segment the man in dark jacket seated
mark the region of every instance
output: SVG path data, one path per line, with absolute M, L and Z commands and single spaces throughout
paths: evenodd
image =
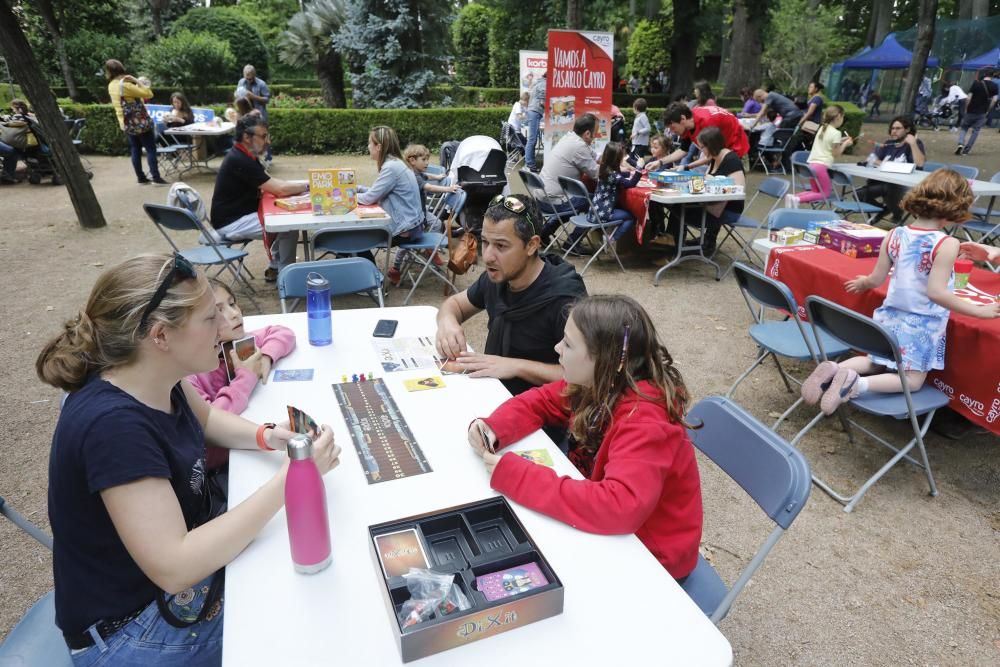
M 587 294 L 583 280 L 572 265 L 555 255 L 540 255 L 540 216 L 532 201 L 521 195 L 495 198 L 485 213 L 482 232 L 484 272 L 472 286 L 446 300 L 438 312 L 437 348 L 442 357 L 451 360 L 450 367 L 473 376 L 498 378 L 512 394 L 516 395 L 536 386 L 562 379 L 562 372 L 554 346 L 562 339 L 570 303 Z M 462 322 L 485 309 L 489 315 L 488 336 L 483 353 L 468 352 Z

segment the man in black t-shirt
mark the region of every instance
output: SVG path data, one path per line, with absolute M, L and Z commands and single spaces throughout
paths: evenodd
M 249 114 L 237 121 L 235 142 L 220 166 L 212 199 L 210 217 L 212 226 L 221 238 L 227 241 L 238 241 L 263 238 L 263 228 L 257 215 L 261 191 L 282 197 L 300 194 L 308 189 L 307 183 L 282 181 L 268 175 L 258 159 L 265 153 L 270 142 L 267 123 L 258 114 Z M 295 262 L 298 232 L 284 232 L 276 235 L 277 239 L 272 246 L 270 266 L 265 272 L 265 281 L 274 282 L 280 269 Z
M 965 155 L 969 154 L 978 136 L 979 130 L 985 125 L 990 113 L 997 102 L 998 92 L 997 84 L 992 81 L 993 70 L 987 69 L 982 72 L 982 78 L 974 81 L 969 90 L 969 95 L 965 102 L 965 113 L 961 121 L 957 147 L 954 153 Z M 966 132 L 971 128 L 971 133 L 966 144 Z
M 438 311 L 437 351 L 474 377 L 492 377 L 500 379 L 509 391 L 516 395 L 536 386 L 561 379 L 563 374 L 554 347 L 562 338 L 570 304 L 587 294 L 583 280 L 574 267 L 557 256 L 540 255 L 539 216 L 532 201 L 520 194 L 495 201 L 486 212 L 482 228 L 483 258 L 487 268 L 477 281 L 466 290 L 449 298 Z M 483 354 L 468 352 L 462 322 L 485 309 L 489 317 L 487 342 Z

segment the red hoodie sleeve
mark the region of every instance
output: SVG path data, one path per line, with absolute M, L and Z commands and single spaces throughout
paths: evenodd
M 559 476 L 550 468 L 535 464 L 509 452 L 501 458 L 491 477 L 491 487 L 519 503 L 564 522 L 578 529 L 599 534 L 627 534 L 637 532 L 657 507 L 679 443 L 684 437 L 683 431 L 675 425 L 661 422 L 625 419 L 613 425 L 606 436 L 604 446 L 608 447 L 608 460 L 604 469 L 604 477 L 600 481 L 580 480 Z
M 273 325 L 251 332 L 255 339 L 256 345 L 259 351 L 268 356 L 275 362 L 291 353 L 295 349 L 296 341 L 294 332 L 285 326 Z
M 496 436 L 499 447 L 504 447 L 516 442 L 546 425 L 557 425 L 566 426 L 569 418 L 569 411 L 567 399 L 562 395 L 566 385 L 566 381 L 562 380 L 531 389 L 506 401 L 484 420 L 490 427 Z

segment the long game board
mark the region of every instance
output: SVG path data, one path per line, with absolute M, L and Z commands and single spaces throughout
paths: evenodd
M 342 413 L 351 433 L 352 440 L 362 463 L 368 483 L 372 484 L 426 473 L 432 470 L 382 379 L 375 378 L 361 382 L 338 383 L 332 386 Z

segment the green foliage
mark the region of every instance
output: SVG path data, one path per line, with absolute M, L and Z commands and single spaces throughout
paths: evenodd
M 624 74 L 628 77 L 636 73 L 642 81 L 648 76 L 656 75 L 661 70 L 669 70 L 670 60 L 670 55 L 665 36 L 670 34 L 670 27 L 667 21 L 661 19 L 653 21 L 642 19 L 636 25 L 630 37 L 627 50 L 627 70 Z
M 456 58 L 455 63 L 457 84 L 468 86 L 488 86 L 490 81 L 489 71 L 490 59 L 488 44 L 491 24 L 493 20 L 493 12 L 482 4 L 472 3 L 463 7 L 452 27 L 452 39 Z
M 232 6 L 229 11 L 251 23 L 261 36 L 271 57 L 275 57 L 279 38 L 291 17 L 299 11 L 299 0 L 242 0 L 239 4 Z
M 237 62 L 228 44 L 224 41 L 217 40 L 208 34 L 180 31 L 146 46 L 140 53 L 138 72 L 150 77 L 154 90 L 166 87 L 183 90 L 194 100 L 204 99 L 207 92 L 219 78 L 221 72 L 234 71 Z
M 515 86 L 519 83 L 519 50 L 546 50 L 546 35 L 543 27 L 539 32 L 538 25 L 548 25 L 538 21 L 539 8 L 526 3 L 517 14 L 498 14 L 490 27 L 488 45 L 490 85 L 497 88 Z
M 764 39 L 765 49 L 762 59 L 771 79 L 780 90 L 793 91 L 804 90 L 812 73 L 818 66 L 835 61 L 847 53 L 837 27 L 838 21 L 844 10 L 841 6 L 830 4 L 812 7 L 809 0 L 779 0 L 770 13 L 771 20 Z
M 239 10 L 229 7 L 217 8 L 194 8 L 175 21 L 171 29 L 172 34 L 184 31 L 199 33 L 207 33 L 215 39 L 228 44 L 235 64 L 227 70 L 217 70 L 216 79 L 225 76 L 225 72 L 231 72 L 234 83 L 240 78 L 243 66 L 249 63 L 255 67 L 258 76 L 266 81 L 269 77 L 268 56 L 262 37 L 248 20 L 243 17 Z
M 343 26 L 345 15 L 344 0 L 313 0 L 304 11 L 296 13 L 287 23 L 287 29 L 281 33 L 278 42 L 278 57 L 283 63 L 298 67 L 315 66 L 323 56 L 332 49 L 331 36 Z
M 105 60 L 112 58 L 120 60 L 126 67 L 127 72 L 131 64 L 129 58 L 133 53 L 127 38 L 119 35 L 104 34 L 84 28 L 65 40 L 67 55 L 76 85 L 98 99 L 106 98 L 107 82 L 103 71 Z
M 133 44 L 139 45 L 151 42 L 155 39 L 153 24 L 150 7 L 150 0 L 121 0 L 125 7 L 124 15 L 130 28 L 128 34 Z M 197 0 L 169 0 L 161 10 L 161 21 L 164 36 L 169 34 L 172 24 L 188 11 L 194 7 L 202 6 L 205 2 Z

